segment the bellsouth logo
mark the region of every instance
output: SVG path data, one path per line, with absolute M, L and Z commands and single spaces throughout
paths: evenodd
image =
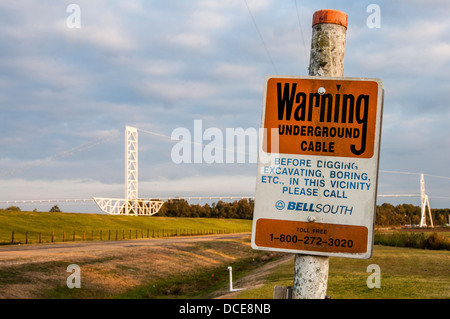
M 285 207 L 285 202 L 281 200 L 278 200 L 275 204 L 275 208 L 278 210 L 283 210 Z

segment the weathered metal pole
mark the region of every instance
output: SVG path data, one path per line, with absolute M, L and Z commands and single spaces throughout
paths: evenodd
M 314 13 L 313 17 L 311 49 L 309 71 L 309 76 L 343 77 L 344 63 L 345 44 L 347 25 L 347 14 L 341 11 L 335 10 L 321 10 Z M 295 266 L 294 281 L 292 291 L 292 299 L 322 299 L 326 298 L 329 264 L 329 257 L 296 254 L 295 257 Z

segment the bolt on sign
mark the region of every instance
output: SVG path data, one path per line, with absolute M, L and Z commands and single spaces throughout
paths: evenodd
M 376 201 L 383 95 L 382 83 L 380 79 L 280 76 L 266 76 L 262 116 L 263 135 L 260 140 L 252 237 L 252 247 L 256 249 L 315 255 L 357 258 L 370 258 L 372 254 Z

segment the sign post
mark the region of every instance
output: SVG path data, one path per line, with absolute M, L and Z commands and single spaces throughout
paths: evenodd
M 263 136 L 260 146 L 258 165 L 252 238 L 252 248 L 257 249 L 295 253 L 294 284 L 292 290 L 292 299 L 320 299 L 326 297 L 329 256 L 356 258 L 369 258 L 372 254 L 381 127 L 382 103 L 382 85 L 379 79 L 343 78 L 343 72 L 347 15 L 341 11 L 331 10 L 321 10 L 314 13 L 309 76 L 266 76 L 262 120 Z

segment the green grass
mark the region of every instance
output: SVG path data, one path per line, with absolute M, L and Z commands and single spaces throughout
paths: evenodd
M 450 299 L 450 251 L 389 247 L 375 245 L 373 257 L 367 260 L 330 257 L 328 288 L 327 294 L 333 299 Z M 273 286 L 292 286 L 294 265 L 293 260 L 278 267 L 267 279 L 267 283 L 261 288 L 247 290 L 240 293 L 236 298 L 248 298 L 273 299 Z M 371 264 L 377 264 L 381 270 L 381 288 L 368 288 L 366 281 L 371 272 L 367 272 L 367 267 Z
M 154 273 L 141 279 L 141 284 L 122 293 L 112 293 L 111 291 L 89 281 L 90 275 L 89 270 L 94 265 L 101 266 L 111 263 L 107 259 L 89 260 L 86 264 L 80 263 L 80 268 L 84 270 L 84 279 L 82 279 L 82 289 L 68 289 L 64 282 L 58 281 L 52 289 L 39 289 L 38 298 L 49 299 L 150 299 L 191 299 L 208 298 L 218 289 L 228 286 L 229 280 L 228 266 L 232 266 L 235 273 L 234 278 L 236 279 L 261 266 L 268 261 L 277 259 L 280 255 L 269 252 L 252 250 L 249 244 L 249 239 L 240 240 L 214 240 L 203 242 L 191 243 L 187 245 L 176 245 L 171 247 L 172 251 L 170 254 L 176 254 L 182 260 L 184 256 L 208 257 L 213 254 L 229 256 L 224 258 L 217 258 L 213 264 L 202 264 L 180 272 L 175 264 L 171 273 L 161 276 Z M 58 262 L 34 263 L 19 267 L 7 267 L 4 278 L 0 275 L 0 286 L 4 284 L 22 282 L 22 275 L 33 273 L 38 278 L 43 268 L 48 272 L 55 273 L 68 265 Z M 143 272 L 134 266 L 117 265 L 107 272 L 100 272 L 106 282 L 128 276 L 129 266 L 134 268 L 139 272 Z
M 252 270 L 262 265 L 261 256 L 265 255 L 264 253 L 256 252 L 257 257 L 251 258 L 246 258 L 237 262 L 221 266 L 208 271 L 200 271 L 189 275 L 177 276 L 147 284 L 131 291 L 114 297 L 120 299 L 156 299 L 160 298 L 191 299 L 201 299 L 218 289 L 229 284 L 229 272 L 227 266 L 231 266 L 236 274 L 234 277 L 235 280 L 243 276 Z
M 111 239 L 115 239 L 117 230 L 119 240 L 123 238 L 123 233 L 127 239 L 131 233 L 132 238 L 136 238 L 136 229 L 139 238 L 147 236 L 147 229 L 151 238 L 155 230 L 155 237 L 158 231 L 160 236 L 169 234 L 186 234 L 202 232 L 222 232 L 226 233 L 233 232 L 251 232 L 252 220 L 197 218 L 163 217 L 152 216 L 146 217 L 120 216 L 97 214 L 63 213 L 37 212 L 20 212 L 4 210 L 0 210 L 0 243 L 11 243 L 13 231 L 15 242 L 25 243 L 25 233 L 28 232 L 28 243 L 37 243 L 39 239 L 39 233 L 42 232 L 42 242 L 51 242 L 51 233 L 54 232 L 56 241 L 61 241 L 64 231 L 66 240 L 72 240 L 74 231 L 77 240 L 81 240 L 85 231 L 85 239 L 90 239 L 94 231 L 94 239 L 99 240 L 101 230 L 103 240 L 107 239 L 111 230 Z

